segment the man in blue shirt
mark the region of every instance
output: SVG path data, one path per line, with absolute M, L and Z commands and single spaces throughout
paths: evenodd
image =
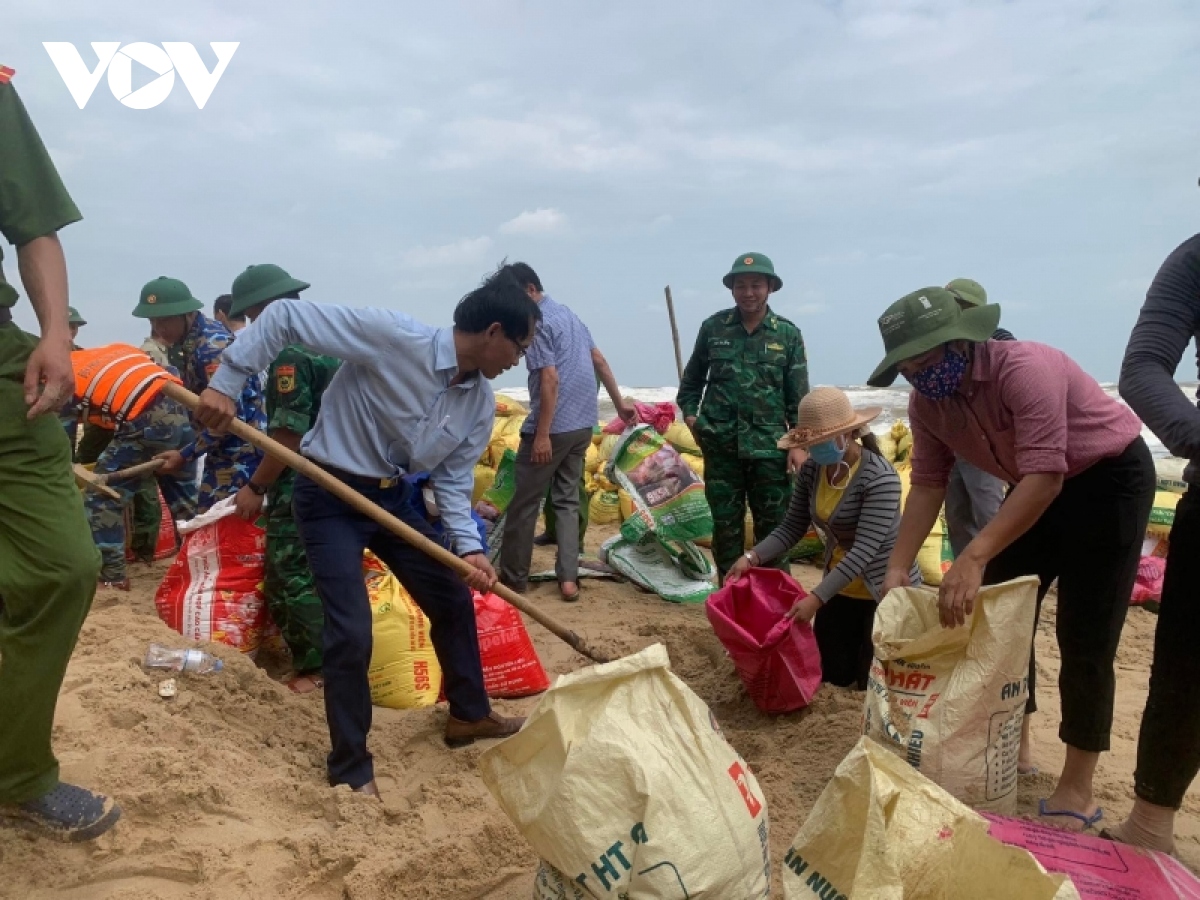
M 411 487 L 401 475 L 429 471 L 438 508 L 453 550 L 477 570 L 464 583 L 450 568 L 428 557 L 298 472 L 292 505 L 325 611 L 323 677 L 332 748 L 328 761 L 329 782 L 377 795 L 367 738 L 372 714 L 367 673 L 372 649 L 371 612 L 362 572 L 362 552 L 369 547 L 393 572 L 430 620 L 432 641 L 444 674 L 444 688 L 451 710 L 444 737 L 450 747 L 515 733 L 524 721 L 493 713 L 484 686 L 472 597 L 467 586 L 487 592 L 496 580 L 469 509 L 474 467 L 490 439 L 495 400 L 489 381 L 520 362 L 542 314 L 511 276 L 500 271 L 462 299 L 454 311 L 454 328 L 435 329 L 393 310 L 347 308 L 298 299 L 276 299 L 225 353 L 195 415 L 204 426 L 223 430 L 235 414 L 234 400 L 244 383 L 292 343 L 344 361 L 324 393 L 317 420 L 301 442 L 301 453 L 428 538 L 439 538 L 410 502 Z
M 501 580 L 518 592 L 524 592 L 529 572 L 538 511 L 548 487 L 555 514 L 557 535 L 556 574 L 563 600 L 578 600 L 579 523 L 579 488 L 587 452 L 598 417 L 596 378 L 603 382 L 621 418 L 630 423 L 637 419 L 634 407 L 625 403 L 605 357 L 595 345 L 587 326 L 569 309 L 545 293 L 536 272 L 525 263 L 514 263 L 505 267 L 541 310 L 542 320 L 526 355 L 531 411 L 521 428 L 521 441 L 516 460 L 516 483 L 514 495 L 507 510 L 500 559 Z

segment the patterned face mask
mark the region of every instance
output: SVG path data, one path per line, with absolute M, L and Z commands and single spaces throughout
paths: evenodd
M 966 355 L 959 354 L 946 346 L 943 360 L 907 377 L 911 385 L 921 396 L 933 401 L 940 401 L 951 397 L 959 388 L 965 375 L 969 361 Z

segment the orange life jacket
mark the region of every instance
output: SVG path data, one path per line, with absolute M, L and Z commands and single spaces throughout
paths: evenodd
M 103 347 L 76 351 L 71 354 L 75 377 L 75 393 L 88 422 L 113 430 L 125 421 L 141 414 L 158 395 L 166 381 L 182 384 L 180 380 L 153 362 L 147 353 L 130 345 L 114 344 Z

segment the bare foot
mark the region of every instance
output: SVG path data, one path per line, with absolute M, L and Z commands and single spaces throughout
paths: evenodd
M 288 688 L 294 693 L 302 695 L 311 693 L 316 691 L 323 687 L 323 680 L 318 673 L 309 673 L 296 676 L 286 683 Z

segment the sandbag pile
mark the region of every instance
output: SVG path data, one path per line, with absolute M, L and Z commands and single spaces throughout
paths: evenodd
M 520 430 L 530 411 L 517 401 L 502 394 L 495 394 L 495 417 L 490 440 L 474 471 L 475 481 L 471 503 L 478 503 L 495 478 L 506 451 L 510 450 L 515 454 L 519 448 L 520 440 Z
M 1156 479 L 1156 492 L 1145 537 L 1137 576 L 1130 600 L 1131 604 L 1157 612 L 1162 593 L 1165 571 L 1165 562 L 1169 549 L 1169 536 L 1174 523 L 1176 507 L 1181 497 L 1188 490 L 1188 484 L 1183 479 L 1183 472 L 1188 462 L 1177 458 L 1155 459 Z

